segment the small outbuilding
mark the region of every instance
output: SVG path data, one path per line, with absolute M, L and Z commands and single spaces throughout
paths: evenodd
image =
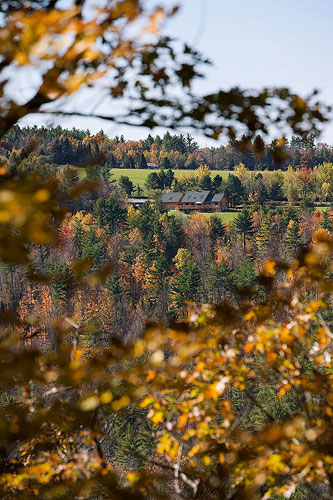
M 142 198 L 128 198 L 127 203 L 129 204 L 127 205 L 131 205 L 136 209 L 141 209 L 144 203 L 148 201 L 148 199 Z

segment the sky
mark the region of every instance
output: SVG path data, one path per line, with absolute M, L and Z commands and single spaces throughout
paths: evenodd
M 218 89 L 238 85 L 244 88 L 259 89 L 266 86 L 287 86 L 294 91 L 304 95 L 309 93 L 315 88 L 321 92 L 321 99 L 327 104 L 333 104 L 333 65 L 332 58 L 333 36 L 333 0 L 180 0 L 182 7 L 180 13 L 167 23 L 165 29 L 168 34 L 189 43 L 200 51 L 212 61 L 214 65 L 206 71 L 205 80 L 200 83 L 200 90 L 210 92 Z M 114 126 L 100 120 L 72 118 L 61 118 L 58 122 L 67 127 L 89 128 L 92 133 L 102 129 L 111 137 L 122 134 L 128 139 L 142 139 L 151 131 L 147 129 L 122 126 Z M 333 124 L 328 124 L 320 139 L 331 144 L 333 143 Z M 208 143 L 218 145 L 193 133 L 202 146 Z M 38 119 L 29 117 L 23 123 L 41 123 Z M 152 134 L 163 133 L 164 129 L 154 129 Z

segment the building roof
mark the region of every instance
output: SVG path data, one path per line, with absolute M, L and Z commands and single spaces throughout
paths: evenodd
M 187 191 L 182 201 L 182 203 L 195 203 L 199 204 L 204 202 L 209 195 L 211 193 L 208 191 Z
M 223 199 L 224 195 L 224 193 L 219 193 L 215 194 L 211 200 L 213 202 L 219 202 Z
M 148 201 L 148 199 L 144 198 L 128 198 L 128 200 L 127 200 L 129 204 L 142 204 Z
M 178 203 L 180 200 L 183 194 L 182 192 L 167 192 L 162 195 L 162 201 L 165 203 Z

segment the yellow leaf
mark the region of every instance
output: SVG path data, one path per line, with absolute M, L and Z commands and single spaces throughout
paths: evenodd
M 45 189 L 40 189 L 35 193 L 33 198 L 39 203 L 41 203 L 49 200 L 51 196 L 51 194 L 49 190 Z
M 153 370 L 149 370 L 151 371 L 148 371 L 146 378 L 146 382 L 148 382 L 152 381 L 155 377 L 156 372 Z
M 92 395 L 85 399 L 86 400 L 81 401 L 80 406 L 81 410 L 85 412 L 91 411 L 98 407 L 100 402 L 99 397 L 96 395 Z
M 263 274 L 268 277 L 273 277 L 276 273 L 276 262 L 273 260 L 268 260 L 266 261 L 265 261 L 263 269 Z
M 161 422 L 163 422 L 163 415 L 162 411 L 159 411 L 155 413 L 151 419 L 155 426 L 156 426 Z
M 107 404 L 111 402 L 113 398 L 113 396 L 111 392 L 106 392 L 102 394 L 101 394 L 100 398 L 100 402 L 103 404 Z
M 137 482 L 140 478 L 140 473 L 136 472 L 129 472 L 131 473 L 127 473 L 126 476 L 131 485 Z
M 176 427 L 180 428 L 184 427 L 186 425 L 188 418 L 188 414 L 183 414 L 179 417 L 178 422 L 178 426 Z
M 250 342 L 246 343 L 244 347 L 244 351 L 247 353 L 251 353 L 253 351 L 254 347 L 254 343 L 253 342 Z
M 113 402 L 112 404 L 112 408 L 116 411 L 118 411 L 124 408 L 129 405 L 130 401 L 130 398 L 126 395 L 125 395 L 120 398 L 120 399 Z
M 192 457 L 199 452 L 200 448 L 199 444 L 197 444 L 193 446 L 189 453 L 189 457 Z
M 154 402 L 154 397 L 147 397 L 140 403 L 140 407 L 143 408 L 147 407 L 148 406 Z

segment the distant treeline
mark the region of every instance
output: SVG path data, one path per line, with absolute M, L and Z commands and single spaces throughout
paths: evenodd
M 109 168 L 149 168 L 147 163 L 154 163 L 165 169 L 196 169 L 204 163 L 212 170 L 232 170 L 241 163 L 249 170 L 286 170 L 290 165 L 296 168 L 311 168 L 326 162 L 333 163 L 333 148 L 328 144 L 316 143 L 313 136 L 303 139 L 294 136 L 283 144 L 275 142 L 267 144 L 258 136 L 252 142 L 243 137 L 238 140 L 230 140 L 228 145 L 201 148 L 191 135 L 173 135 L 168 132 L 161 137 L 149 135 L 144 141 L 128 141 L 123 137 L 108 138 L 102 130 L 93 136 L 89 130 L 65 129 L 59 126 L 49 129 L 42 127 L 24 127 L 14 126 L 0 142 L 0 157 L 5 157 L 13 166 L 24 159 L 34 158 L 34 162 L 45 164 L 84 166 L 89 163 L 108 164 Z

